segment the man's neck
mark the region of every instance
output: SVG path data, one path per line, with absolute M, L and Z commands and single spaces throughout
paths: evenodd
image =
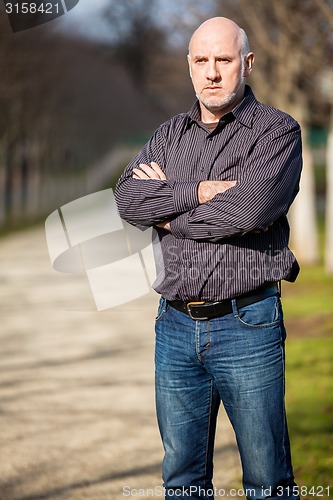
M 215 112 L 208 110 L 200 101 L 201 115 L 201 121 L 206 124 L 211 123 L 218 123 L 220 119 L 225 113 L 225 111 L 219 110 Z

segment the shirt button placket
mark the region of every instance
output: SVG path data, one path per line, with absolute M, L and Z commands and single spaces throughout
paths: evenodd
M 213 137 L 211 136 L 207 136 L 201 151 L 200 162 L 201 165 L 200 170 L 201 173 L 205 172 L 204 178 L 208 179 L 211 168 L 210 162 L 213 157 L 214 159 L 214 152 L 212 149 L 212 143 Z

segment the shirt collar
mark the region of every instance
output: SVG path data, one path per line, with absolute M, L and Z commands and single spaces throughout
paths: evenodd
M 233 109 L 232 113 L 238 121 L 249 128 L 252 128 L 253 121 L 255 113 L 257 108 L 258 102 L 254 95 L 250 86 L 246 85 L 245 88 L 245 94 L 243 100 Z
M 257 106 L 258 102 L 254 95 L 250 86 L 246 85 L 245 88 L 245 94 L 243 99 L 230 113 L 242 124 L 248 127 L 248 128 L 252 128 L 253 120 Z M 191 121 L 199 122 L 201 119 L 201 114 L 200 107 L 198 99 L 193 105 L 188 113 L 188 115 Z M 226 117 L 226 114 L 222 119 Z

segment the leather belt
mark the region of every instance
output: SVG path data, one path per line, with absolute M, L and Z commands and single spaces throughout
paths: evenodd
M 187 302 L 175 300 L 167 302 L 170 306 L 180 311 L 189 315 L 194 320 L 208 320 L 213 318 L 220 317 L 233 312 L 232 299 L 228 299 L 216 302 L 194 301 Z M 271 296 L 275 295 L 279 290 L 277 283 L 270 283 L 251 292 L 235 297 L 237 309 L 250 305 Z

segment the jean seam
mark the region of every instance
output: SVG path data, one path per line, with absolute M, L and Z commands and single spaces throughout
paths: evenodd
M 213 391 L 213 381 L 211 381 L 210 388 L 210 400 L 209 415 L 207 433 L 206 443 L 205 464 L 205 473 L 204 488 L 206 488 L 207 474 L 208 470 L 208 461 L 209 447 L 210 431 L 211 421 L 212 411 Z
M 207 352 L 210 346 L 211 338 L 211 336 L 210 321 L 208 321 L 207 328 L 207 341 L 206 346 Z
M 285 398 L 285 385 L 286 387 L 285 378 L 285 355 L 284 342 L 281 324 L 280 325 L 280 347 L 282 359 L 283 375 L 283 398 Z M 286 452 L 285 442 L 286 430 L 286 411 L 285 404 L 284 402 L 283 409 L 283 417 L 284 421 L 283 426 L 283 437 L 282 435 L 283 441 L 283 445 L 284 461 L 285 465 L 287 461 Z
M 257 330 L 255 329 L 259 329 L 270 328 L 279 324 L 280 320 L 281 319 L 278 319 L 275 321 L 271 323 L 257 325 L 253 325 L 249 323 L 244 322 L 238 315 L 234 317 L 239 323 L 247 328 Z
M 200 330 L 199 321 L 196 321 L 195 324 L 195 340 L 196 352 L 196 356 L 200 363 L 202 363 L 202 358 L 200 354 Z

